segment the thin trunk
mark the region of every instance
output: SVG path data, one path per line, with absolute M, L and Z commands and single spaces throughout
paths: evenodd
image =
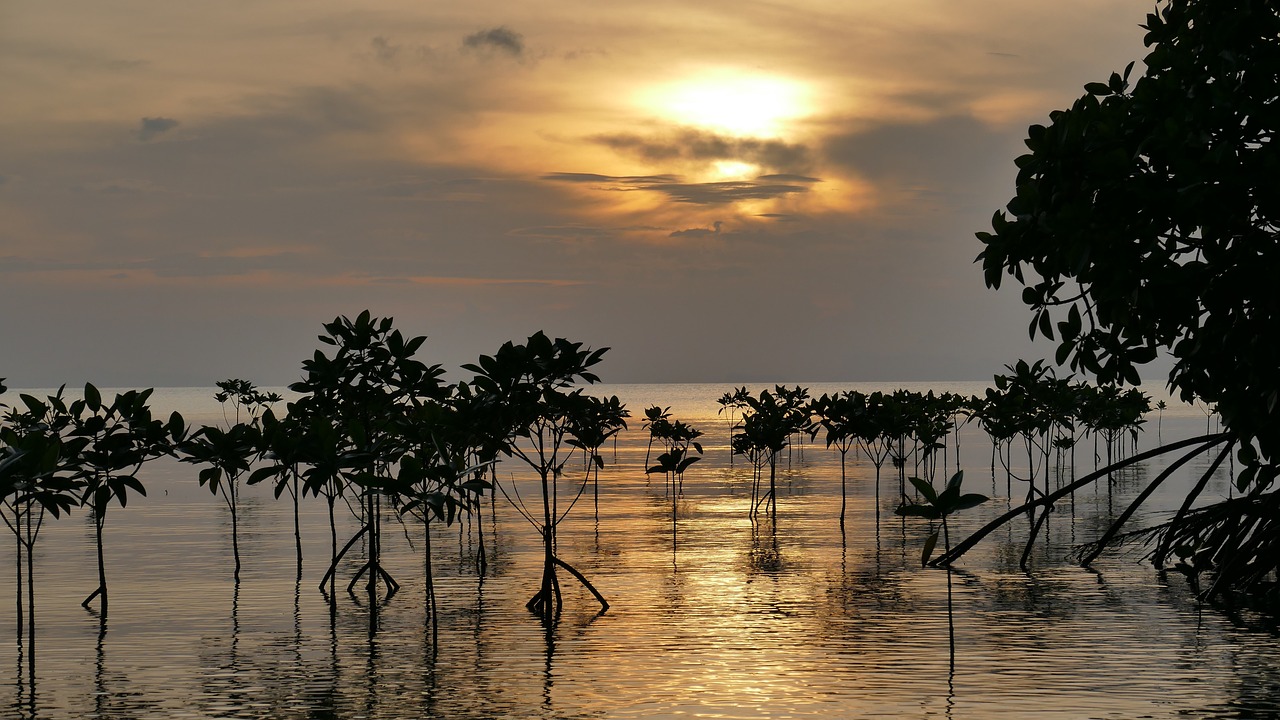
M 841 451 L 841 499 L 840 526 L 843 530 L 845 523 L 847 501 L 846 496 L 846 455 L 847 449 Z
M 297 568 L 297 578 L 300 580 L 302 576 L 303 558 L 300 529 L 298 476 L 295 470 L 293 477 L 293 485 L 292 490 L 293 510 L 294 530 Z
M 338 558 L 338 551 L 335 519 L 334 514 L 335 496 L 327 496 L 328 514 L 329 523 L 331 531 L 331 567 L 336 565 Z M 336 572 L 329 573 L 329 597 L 331 608 L 336 608 Z
M 368 534 L 368 564 L 369 576 L 366 588 L 371 606 L 376 603 L 376 591 L 378 576 L 377 570 L 380 566 L 378 514 L 375 503 L 376 495 L 372 492 L 368 492 L 366 499 L 367 510 L 366 515 L 366 522 L 369 529 Z
M 428 611 L 430 615 L 432 643 L 433 650 L 438 647 L 438 616 L 436 595 L 434 585 L 431 552 L 432 544 L 431 540 L 430 517 L 427 510 L 424 514 L 424 563 L 425 581 L 428 604 Z
M 24 626 L 23 591 L 24 586 L 23 577 L 23 549 L 21 533 L 21 513 L 15 513 L 15 520 L 17 531 L 15 535 L 16 543 L 15 557 L 16 561 L 16 621 L 17 639 L 20 647 L 23 637 Z
M 540 468 L 544 514 L 544 524 L 542 528 L 544 556 L 544 566 L 539 592 L 525 605 L 528 609 L 543 617 L 545 623 L 550 623 L 554 614 L 555 578 L 554 534 L 555 528 L 551 505 L 551 485 L 548 481 L 549 468 Z
M 88 608 L 91 602 L 97 597 L 101 597 L 101 611 L 104 621 L 108 607 L 107 585 L 106 581 L 103 540 L 103 532 L 105 521 L 105 508 L 93 508 L 95 532 L 97 563 L 99 586 L 81 602 L 82 607 Z
M 236 497 L 234 482 L 231 487 L 231 500 L 229 504 L 232 526 L 233 555 L 234 559 L 234 571 L 233 578 L 238 583 L 240 579 L 241 563 L 238 545 L 238 518 Z
M 105 618 L 108 608 L 108 594 L 105 570 L 103 535 L 106 509 L 102 507 L 95 518 L 98 572 L 102 614 Z
M 478 538 L 477 569 L 478 574 L 482 576 L 485 574 L 487 567 L 487 554 L 483 529 L 483 513 L 482 496 L 477 496 L 476 510 L 475 514 L 477 538 Z
M 776 453 L 771 453 L 770 458 L 770 488 L 769 493 L 770 497 L 769 504 L 771 522 L 776 529 Z
M 36 655 L 35 634 L 36 625 L 34 594 L 34 564 L 33 555 L 35 538 L 30 525 L 31 520 L 28 516 L 28 540 L 25 544 L 27 571 L 26 575 L 27 589 L 27 616 L 28 666 L 30 674 L 34 679 Z

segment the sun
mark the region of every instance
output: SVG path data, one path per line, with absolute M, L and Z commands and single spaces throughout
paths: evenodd
M 795 121 L 809 114 L 811 102 L 808 89 L 804 84 L 784 77 L 725 70 L 698 73 L 696 77 L 690 77 L 647 89 L 638 99 L 650 113 L 656 112 L 663 120 L 729 135 L 772 138 L 784 136 Z

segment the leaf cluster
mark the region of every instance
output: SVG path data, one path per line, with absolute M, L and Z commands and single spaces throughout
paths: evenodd
M 1058 341 L 1057 361 L 1096 376 L 1100 383 L 1139 384 L 1139 368 L 1165 350 L 1175 359 L 1168 381 L 1184 401 L 1199 400 L 1216 406 L 1229 430 L 1243 441 L 1257 443 L 1259 462 L 1270 463 L 1280 456 L 1280 335 L 1280 297 L 1271 288 L 1280 266 L 1280 203 L 1273 187 L 1280 163 L 1276 134 L 1280 127 L 1280 5 L 1258 1 L 1163 0 L 1147 18 L 1145 74 L 1131 83 L 1132 65 L 1101 83 L 1090 83 L 1071 108 L 1050 113 L 1049 124 L 1031 126 L 1026 143 L 1030 153 L 1018 158 L 1017 195 L 992 220 L 992 231 L 977 234 L 984 247 L 979 255 L 988 287 L 999 288 L 1007 275 L 1024 286 L 1022 298 L 1032 311 L 1030 333 Z

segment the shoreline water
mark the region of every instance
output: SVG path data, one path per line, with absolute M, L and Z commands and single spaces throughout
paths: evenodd
M 304 578 L 295 585 L 289 503 L 272 498 L 269 488 L 246 488 L 241 525 L 244 579 L 231 582 L 226 508 L 195 482 L 195 468 L 166 459 L 144 469 L 148 494 L 113 512 L 106 539 L 113 603 L 107 632 L 77 604 L 93 583 L 92 523 L 80 512 L 46 525 L 37 563 L 38 660 L 37 705 L 43 717 L 94 714 L 104 717 L 543 717 L 838 717 L 946 715 L 955 718 L 1228 716 L 1241 706 L 1278 711 L 1266 679 L 1280 659 L 1270 635 L 1237 628 L 1227 616 L 1202 612 L 1179 577 L 1163 577 L 1131 555 L 1110 554 L 1088 571 L 1064 561 L 1070 546 L 1093 537 L 1162 466 L 1154 462 L 1076 495 L 1050 519 L 1049 534 L 1035 547 L 1030 574 L 1016 568 L 1026 527 L 1003 530 L 960 563 L 955 580 L 956 669 L 947 671 L 946 573 L 918 568 L 928 524 L 892 516 L 897 481 L 883 480 L 877 507 L 873 469 L 864 459 L 850 458 L 851 511 L 844 534 L 835 523 L 839 502 L 839 457 L 818 443 L 795 447 L 780 465 L 779 525 L 752 524 L 746 516 L 750 471 L 727 457 L 727 427 L 713 400 L 733 385 L 598 385 L 594 389 L 658 405 L 668 402 L 707 422 L 707 458 L 688 472 L 673 532 L 670 501 L 643 471 L 644 436 L 636 416 L 602 470 L 598 514 L 587 496 L 571 513 L 560 536 L 561 551 L 607 595 L 613 607 L 599 616 L 589 595 L 566 583 L 566 612 L 550 635 L 522 606 L 536 584 L 539 550 L 537 533 L 504 502 L 483 522 L 492 567 L 483 579 L 474 570 L 477 526 L 464 524 L 432 531 L 442 623 L 440 649 L 433 655 L 424 635 L 421 527 L 391 518 L 384 558 L 405 588 L 382 609 L 383 632 L 367 637 L 367 607 L 343 594 L 334 626 L 316 587 L 329 541 L 323 502 L 303 501 Z M 990 471 L 982 433 L 971 425 L 961 432 L 967 488 L 993 495 L 992 503 L 956 517 L 953 540 L 1019 500 L 1026 487 Z M 1157 521 L 1204 459 L 1195 461 L 1137 522 Z M 1203 415 L 1165 413 L 1164 440 L 1197 433 Z M 210 387 L 170 393 L 216 421 L 219 411 Z M 29 698 L 13 683 L 0 686 L 0 706 L 19 711 Z M 14 631 L 13 605 L 0 600 L 0 633 Z M 340 541 L 355 531 L 357 520 L 340 505 Z M 14 646 L 0 644 L 0 669 L 18 667 Z M 0 573 L 0 598 L 12 597 L 12 573 Z M 503 463 L 503 480 L 521 483 L 518 465 Z M 1155 441 L 1153 421 L 1139 435 L 1144 448 Z M 1228 482 L 1219 476 L 1209 494 L 1226 496 Z M 1227 661 L 1235 656 L 1254 658 L 1250 666 Z M 1082 449 L 1080 469 L 1094 465 Z

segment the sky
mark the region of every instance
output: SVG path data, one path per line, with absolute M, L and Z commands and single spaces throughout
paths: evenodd
M 452 368 L 540 330 L 610 350 L 598 371 L 606 382 L 920 381 L 986 379 L 1020 357 L 1052 355 L 1052 347 L 1030 341 L 1016 283 L 997 293 L 984 287 L 975 236 L 1011 196 L 1026 129 L 1132 60 L 1141 60 L 1145 5 L 1125 2 L 923 1 L 496 2 L 268 0 L 192 3 L 151 0 L 0 2 L 0 369 L 10 386 L 201 386 L 234 376 L 272 387 L 295 381 L 324 324 L 339 315 L 392 316 L 404 334 L 429 336 L 420 358 Z

